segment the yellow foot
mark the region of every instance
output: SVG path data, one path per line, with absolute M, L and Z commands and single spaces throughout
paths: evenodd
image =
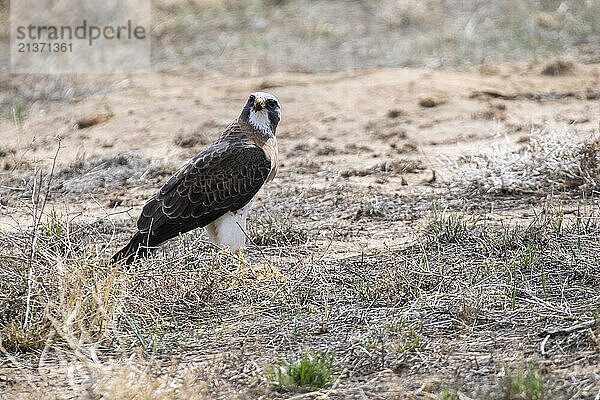
M 239 248 L 238 250 L 234 252 L 235 255 L 240 261 L 245 262 L 245 261 L 243 253 L 243 248 Z
M 236 251 L 232 252 L 230 246 L 223 246 L 214 254 L 220 259 L 232 261 L 236 264 L 241 265 L 239 266 L 246 264 L 241 248 Z

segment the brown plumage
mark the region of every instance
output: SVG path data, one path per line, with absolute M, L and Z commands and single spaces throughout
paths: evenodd
M 229 245 L 235 251 L 239 250 L 240 234 L 232 224 L 243 225 L 238 228 L 245 229 L 245 219 L 253 198 L 263 185 L 276 175 L 278 154 L 275 132 L 280 117 L 279 104 L 273 96 L 266 93 L 258 92 L 251 95 L 239 118 L 227 128 L 216 142 L 190 160 L 161 187 L 146 203 L 137 222 L 138 230 L 127 245 L 112 257 L 113 262 L 123 260 L 127 263 L 132 262 L 136 256 L 143 257 L 147 255 L 148 247 L 154 247 L 180 234 L 196 228 L 207 226 L 209 234 L 217 243 Z

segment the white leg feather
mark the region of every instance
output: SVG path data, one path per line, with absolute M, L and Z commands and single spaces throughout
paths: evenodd
M 228 247 L 232 253 L 237 251 L 244 247 L 245 241 L 246 223 L 247 217 L 252 206 L 252 200 L 248 204 L 241 209 L 234 212 L 229 212 L 213 222 L 206 227 L 207 231 L 212 242 L 224 247 Z

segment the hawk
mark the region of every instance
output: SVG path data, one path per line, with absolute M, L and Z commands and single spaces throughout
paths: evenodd
M 273 179 L 277 173 L 278 149 L 275 132 L 281 116 L 279 102 L 273 95 L 263 92 L 255 92 L 250 95 L 238 118 L 226 128 L 217 141 L 191 159 L 162 186 L 146 203 L 137 222 L 137 231 L 128 243 L 112 257 L 112 263 L 122 261 L 129 264 L 137 257 L 145 257 L 150 247 L 154 247 L 180 234 L 198 228 L 205 227 L 211 240 L 218 245 L 229 247 L 232 252 L 239 253 L 245 242 L 246 220 L 254 198 L 263 185 Z

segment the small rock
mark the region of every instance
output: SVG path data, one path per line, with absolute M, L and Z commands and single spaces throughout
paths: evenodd
M 97 114 L 92 116 L 82 118 L 76 121 L 72 129 L 84 129 L 107 121 L 113 116 L 109 114 Z
M 387 117 L 391 119 L 394 119 L 407 114 L 402 110 L 398 109 L 397 109 L 392 109 L 387 112 Z
M 432 108 L 437 106 L 443 103 L 443 102 L 439 100 L 432 97 L 427 97 L 420 99 L 419 104 L 419 105 L 426 108 Z
M 432 176 L 428 181 L 427 179 L 427 183 L 435 183 L 437 180 L 436 174 L 436 170 L 432 170 Z
M 599 90 L 595 90 L 591 88 L 587 88 L 585 96 L 586 100 L 596 100 L 600 99 L 600 92 Z

